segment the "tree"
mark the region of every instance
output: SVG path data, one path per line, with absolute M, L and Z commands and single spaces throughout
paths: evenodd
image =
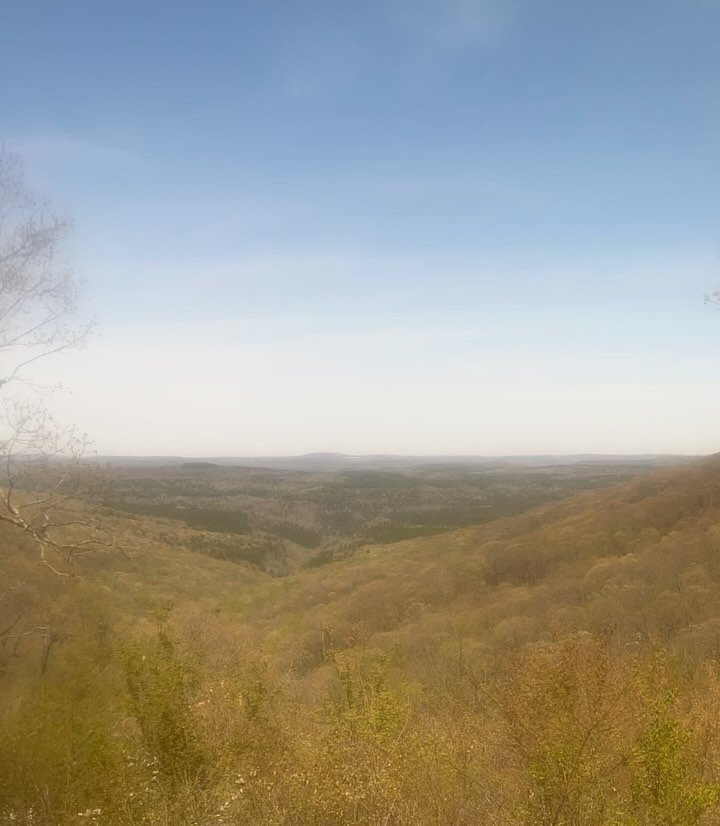
M 97 483 L 96 473 L 83 460 L 87 442 L 75 429 L 58 427 L 42 398 L 52 388 L 33 382 L 31 369 L 37 362 L 65 350 L 83 346 L 91 326 L 74 324 L 80 284 L 61 253 L 72 224 L 27 187 L 21 158 L 0 146 L 0 521 L 20 530 L 32 539 L 38 549 L 42 563 L 61 575 L 62 563 L 71 564 L 77 555 L 94 547 L 111 544 L 110 534 L 98 523 L 70 509 L 72 501 L 89 492 Z
M 55 213 L 49 203 L 35 195 L 26 187 L 21 160 L 0 147 L 0 355 L 9 357 L 0 371 L 0 387 L 4 388 L 12 382 L 29 382 L 26 369 L 33 363 L 51 354 L 83 344 L 88 332 L 88 326 L 76 328 L 68 323 L 75 312 L 79 286 L 72 269 L 59 255 L 71 226 L 70 220 Z

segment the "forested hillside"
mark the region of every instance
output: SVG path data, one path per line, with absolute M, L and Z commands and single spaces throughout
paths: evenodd
M 683 461 L 678 457 L 653 457 L 619 460 L 572 461 L 549 457 L 543 465 L 519 461 L 515 464 L 468 458 L 432 462 L 418 458 L 396 467 L 388 460 L 364 461 L 361 468 L 298 469 L 231 466 L 202 463 L 109 466 L 107 493 L 97 501 L 114 512 L 165 521 L 165 532 L 194 550 L 219 558 L 248 563 L 273 575 L 286 575 L 305 565 L 316 565 L 351 554 L 362 545 L 438 534 L 463 526 L 482 523 L 584 490 L 626 479 L 647 468 L 647 463 Z
M 36 548 L 8 527 L 2 534 L 0 625 L 0 823 L 175 824 L 179 823 L 376 824 L 710 824 L 720 821 L 720 462 L 716 457 L 684 468 L 665 469 L 482 525 L 383 546 L 368 545 L 341 559 L 281 577 L 174 545 L 168 527 L 149 518 L 104 517 L 123 541 L 122 550 L 82 559 L 73 577 L 60 577 L 37 565 Z

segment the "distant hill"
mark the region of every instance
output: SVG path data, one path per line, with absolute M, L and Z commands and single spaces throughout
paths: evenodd
M 202 465 L 211 466 L 238 466 L 285 470 L 348 470 L 356 468 L 369 469 L 397 469 L 438 465 L 477 467 L 505 466 L 534 467 L 570 466 L 579 464 L 610 463 L 634 465 L 642 467 L 659 467 L 685 463 L 698 458 L 694 456 L 667 454 L 582 454 L 560 455 L 493 456 L 453 455 L 352 455 L 337 453 L 320 452 L 296 456 L 201 457 L 195 458 L 172 456 L 99 456 L 96 461 L 113 466 L 178 466 Z

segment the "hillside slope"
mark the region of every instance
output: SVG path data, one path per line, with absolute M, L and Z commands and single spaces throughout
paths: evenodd
M 184 545 L 211 556 L 250 564 L 273 575 L 286 575 L 303 567 L 351 554 L 360 546 L 433 535 L 519 513 L 545 502 L 556 501 L 578 491 L 596 488 L 629 478 L 649 468 L 644 463 L 628 459 L 624 462 L 609 460 L 559 465 L 548 459 L 548 464 L 467 464 L 459 462 L 380 469 L 288 470 L 217 466 L 209 464 L 158 465 L 108 468 L 108 493 L 100 502 L 118 517 L 134 516 L 141 521 L 164 521 L 166 532 Z
M 366 549 L 365 553 L 301 575 L 278 585 L 276 596 L 247 616 L 253 624 L 262 624 L 274 644 L 283 639 L 283 625 L 305 629 L 309 637 L 305 660 L 310 662 L 319 647 L 310 639 L 331 633 L 336 646 L 345 647 L 362 641 L 371 645 L 402 641 L 409 645 L 438 633 L 453 633 L 501 650 L 571 631 L 614 632 L 633 639 L 639 635 L 677 644 L 701 657 L 715 651 L 720 630 L 720 458 L 714 457 L 687 468 L 657 471 L 611 488 L 577 495 L 563 502 L 543 506 L 525 514 L 432 537 Z
M 487 524 L 385 546 L 369 546 L 351 557 L 281 578 L 188 550 L 161 521 L 113 518 L 113 529 L 131 540 L 135 554 L 87 560 L 87 579 L 57 580 L 37 568 L 32 549 L 4 533 L 2 565 L 32 593 L 32 623 L 58 624 L 65 631 L 40 677 L 43 642 L 30 634 L 15 658 L 11 645 L 0 644 L 8 669 L 0 681 L 0 823 L 193 824 L 408 824 L 692 824 L 720 824 L 720 459 L 716 457 L 684 468 L 666 469 Z

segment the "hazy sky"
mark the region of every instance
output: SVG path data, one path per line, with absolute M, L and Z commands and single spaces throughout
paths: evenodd
M 25 156 L 31 182 L 76 218 L 70 254 L 87 284 L 82 311 L 101 323 L 88 349 L 45 363 L 43 374 L 74 389 L 50 400 L 61 416 L 88 431 L 100 453 L 212 455 L 300 453 L 317 450 L 412 453 L 709 452 L 720 450 L 720 308 L 703 306 L 703 293 L 720 281 L 720 8 L 719 0 L 377 0 L 320 2 L 137 0 L 3 0 L 0 60 L 0 137 Z

